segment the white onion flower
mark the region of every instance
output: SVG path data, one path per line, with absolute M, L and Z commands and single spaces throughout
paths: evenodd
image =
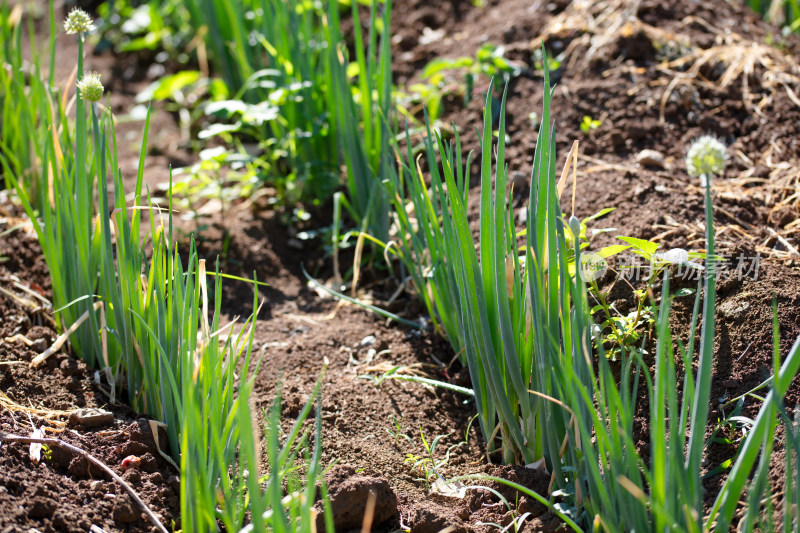
M 95 26 L 90 16 L 83 10 L 75 7 L 69 14 L 64 23 L 65 30 L 68 34 L 85 33 L 94 30 Z
M 688 150 L 686 158 L 686 167 L 687 171 L 691 177 L 709 177 L 712 175 L 721 175 L 727 160 L 727 154 L 725 145 L 718 139 L 710 135 L 704 135 L 693 142 Z

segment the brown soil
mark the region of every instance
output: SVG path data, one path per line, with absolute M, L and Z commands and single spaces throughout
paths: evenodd
M 644 0 L 626 11 L 624 1 L 591 2 L 492 0 L 480 9 L 468 1 L 453 0 L 436 5 L 420 0 L 396 0 L 393 24 L 397 82 L 417 81 L 421 69 L 431 58 L 470 55 L 485 41 L 506 46 L 506 56 L 522 64 L 524 73 L 509 83 L 507 157 L 511 173 L 518 171 L 523 193 L 537 135 L 529 114 L 541 112 L 542 79 L 533 59 L 542 37 L 554 55 L 567 51 L 556 78 L 553 111 L 562 161 L 574 138 L 580 140 L 579 177 L 574 213 L 583 218 L 607 206 L 618 209 L 594 226 L 617 228 L 592 240 L 592 248 L 612 243 L 614 235 L 629 235 L 661 241 L 663 248 L 703 249 L 703 190 L 685 173 L 683 156 L 689 141 L 703 133 L 712 132 L 730 145 L 731 163 L 714 185 L 718 246 L 727 257 L 759 257 L 759 271 L 720 278 L 713 399 L 734 398 L 767 378 L 772 364 L 771 301 L 777 297 L 783 356 L 800 331 L 800 257 L 788 247 L 798 248 L 798 178 L 800 107 L 795 103 L 800 73 L 795 61 L 800 42 L 765 24 L 742 7 L 719 0 L 667 3 Z M 281 223 L 282 215 L 256 204 L 209 216 L 198 247 L 209 260 L 220 254 L 224 271 L 258 278 L 270 284 L 258 292 L 266 301 L 255 333 L 265 359 L 257 383 L 257 405 L 268 406 L 280 381 L 286 419 L 296 416 L 311 390 L 326 357 L 331 361 L 322 388 L 324 460 L 346 466 L 330 473 L 331 491 L 357 508 L 367 486 L 382 487 L 382 477 L 398 498 L 381 529 L 489 531 L 488 521 L 505 525 L 515 516 L 530 511 L 527 531 L 555 531 L 558 523 L 526 498 L 505 494 L 520 514 L 512 514 L 493 494 L 473 492 L 461 501 L 427 495 L 426 484 L 405 460 L 407 454 L 423 455 L 420 430 L 429 441 L 442 434 L 437 460 L 450 448 L 450 461 L 440 471 L 446 477 L 496 470 L 488 464 L 478 426 L 467 428 L 474 411 L 465 398 L 407 382 L 385 381 L 377 385 L 359 377 L 403 364 L 439 379 L 468 384 L 464 371 L 445 367 L 454 355 L 446 342 L 322 298 L 308 287 L 299 265 L 330 278 L 330 262 L 322 257 L 319 240 L 299 241 Z M 72 471 L 66 457 L 32 466 L 22 445 L 0 447 L 0 529 L 60 527 L 60 512 L 72 513 L 71 525 L 96 519 L 107 531 L 129 528 L 111 516 L 116 499 L 103 495 L 120 489 L 105 481 L 102 495 Z M 19 401 L 60 409 L 103 404 L 85 369 L 60 354 L 50 373 L 36 372 L 24 365 L 0 366 L 0 389 Z M 151 189 L 167 180 L 166 165 L 192 161 L 173 118 L 161 108 L 156 112 L 146 177 Z M 128 112 L 134 96 L 150 82 L 148 71 L 133 58 L 89 57 L 90 66 L 104 73 L 115 113 Z M 46 271 L 29 238 L 17 233 L 0 241 L 0 276 L 14 276 L 47 292 Z M 129 414 L 114 407 L 114 429 L 63 434 L 114 465 L 120 462 L 112 450 L 126 439 L 139 442 Z M 461 95 L 447 96 L 442 122 L 457 124 L 467 149 L 478 147 L 473 128 L 479 124 L 487 79 L 478 79 L 472 103 L 464 109 Z M 768 68 L 756 62 L 750 75 L 736 75 L 723 87 L 730 58 L 708 61 L 690 78 L 696 56 L 713 52 L 718 59 L 736 46 L 741 59 L 749 42 L 775 44 Z M 169 469 L 159 459 L 155 473 L 142 474 L 137 488 L 167 521 L 177 513 Z M 251 286 L 231 282 L 224 285 L 223 311 L 231 317 L 252 312 Z M 123 176 L 133 180 L 141 122 L 120 125 Z M 1 295 L 2 333 L 25 332 L 43 316 L 27 314 Z M 687 340 L 691 301 L 677 299 L 671 323 L 676 336 Z M 543 493 L 547 485 L 535 474 L 512 466 L 495 471 Z M 1 361 L 30 360 L 32 351 L 6 342 L 0 345 Z M 0 410 L 1 428 L 30 431 L 28 417 Z M 365 297 L 386 301 L 395 288 L 391 280 L 362 287 Z M 713 445 L 708 470 L 733 456 L 734 448 Z M 404 295 L 392 309 L 414 320 L 420 308 Z M 664 168 L 636 162 L 643 149 L 660 151 Z M 48 498 L 61 502 L 51 516 L 36 518 L 38 502 Z M 599 128 L 585 134 L 579 127 L 585 115 L 601 121 Z M 785 404 L 792 409 L 800 398 L 800 382 L 793 384 Z M 708 432 L 725 413 L 715 403 Z M 630 300 L 630 289 L 616 287 L 615 300 Z M 773 478 L 783 474 L 780 452 L 774 461 Z M 722 476 L 706 480 L 712 498 Z M 744 414 L 753 415 L 759 404 L 747 399 Z M 646 438 L 646 410 L 636 425 Z M 422 44 L 431 31 L 441 31 L 440 39 Z M 396 420 L 405 436 L 392 436 Z M 574 206 L 565 198 L 564 211 L 571 215 Z M 329 218 L 310 221 L 316 226 L 328 224 Z M 62 377 L 62 364 L 76 373 Z M 368 280 L 386 276 L 368 273 Z

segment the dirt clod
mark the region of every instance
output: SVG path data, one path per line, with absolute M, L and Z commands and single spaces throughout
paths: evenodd
M 29 518 L 40 519 L 52 516 L 57 506 L 56 502 L 51 499 L 39 496 L 37 496 L 30 500 L 30 506 L 27 513 Z
M 412 533 L 438 533 L 441 531 L 446 530 L 456 533 L 465 533 L 469 531 L 468 527 L 461 519 L 454 515 L 451 509 L 433 502 L 425 502 L 414 508 L 411 513 L 410 526 Z
M 334 523 L 337 531 L 359 528 L 362 526 L 370 493 L 375 493 L 375 506 L 372 524 L 377 526 L 397 514 L 397 498 L 386 479 L 357 475 L 352 467 L 344 466 L 336 466 L 326 478 L 331 499 L 331 507 Z M 324 530 L 324 516 L 321 512 L 317 517 L 317 527 L 320 531 Z
M 132 524 L 140 521 L 141 517 L 141 512 L 134 502 L 133 503 L 127 494 L 117 495 L 113 510 L 114 521 L 125 524 Z

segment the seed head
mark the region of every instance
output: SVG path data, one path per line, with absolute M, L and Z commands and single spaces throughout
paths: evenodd
M 83 33 L 94 30 L 94 25 L 90 16 L 83 10 L 78 8 L 74 8 L 67 17 L 64 24 L 65 29 L 68 34 Z
M 687 153 L 686 162 L 687 173 L 693 177 L 716 175 L 721 175 L 726 163 L 727 157 L 726 147 L 721 141 L 710 135 L 703 135 L 692 143 Z
M 84 75 L 82 79 L 77 84 L 80 96 L 82 100 L 93 102 L 99 101 L 104 92 L 104 88 L 100 80 L 100 74 L 93 72 Z

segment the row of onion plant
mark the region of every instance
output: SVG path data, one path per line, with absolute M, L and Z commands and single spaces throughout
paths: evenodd
M 486 102 L 480 150 L 480 192 L 478 244 L 474 239 L 469 216 L 470 156 L 463 160 L 458 135 L 451 144 L 429 129 L 423 144 L 431 172 L 425 176 L 409 147 L 388 184 L 398 235 L 387 253 L 399 258 L 413 280 L 416 294 L 468 367 L 478 416 L 490 457 L 510 463 L 533 464 L 542 460 L 551 474 L 551 495 L 543 495 L 569 526 L 578 531 L 727 531 L 745 499 L 744 518 L 738 521 L 745 531 L 761 530 L 788 531 L 797 526 L 797 471 L 787 472 L 787 491 L 780 521 L 767 522 L 761 505 L 769 490 L 767 476 L 774 431 L 784 410 L 782 400 L 800 366 L 800 338 L 780 365 L 777 343 L 774 377 L 765 384 L 770 389 L 713 506 L 705 506 L 702 469 L 707 457 L 709 441 L 706 430 L 710 407 L 715 326 L 715 245 L 710 183 L 725 165 L 725 147 L 713 138 L 701 138 L 690 150 L 686 164 L 693 178 L 703 180 L 706 198 L 706 266 L 697 291 L 692 326 L 700 322 L 700 335 L 684 345 L 671 336 L 669 321 L 671 305 L 670 268 L 664 268 L 659 302 L 652 303 L 656 336 L 654 372 L 643 359 L 644 349 L 623 349 L 615 370 L 606 355 L 592 314 L 585 278 L 592 279 L 586 270 L 579 219 L 563 215 L 559 202 L 567 174 L 557 175 L 549 77 L 545 68 L 543 112 L 533 162 L 525 228 L 518 232 L 508 192 L 504 102 L 499 115 L 499 126 L 493 131 L 490 92 Z M 642 447 L 634 436 L 635 415 L 642 406 L 649 408 L 650 424 Z M 797 426 L 787 421 L 787 434 L 796 436 Z M 648 391 L 643 401 L 637 392 Z M 756 477 L 750 476 L 757 460 Z
M 149 114 L 145 122 L 132 205 L 127 202 L 118 160 L 113 116 L 101 103 L 104 91 L 99 75 L 84 71 L 84 36 L 94 23 L 84 11 L 72 10 L 64 25 L 67 33 L 77 34 L 78 47 L 74 126 L 66 117 L 63 106 L 67 93 L 59 101 L 48 80 L 31 79 L 20 94 L 41 89 L 40 113 L 15 117 L 36 132 L 42 120 L 47 134 L 39 147 L 32 136 L 17 161 L 9 161 L 5 148 L 0 157 L 6 178 L 14 186 L 36 232 L 51 275 L 57 321 L 61 330 L 69 333 L 72 351 L 92 366 L 103 368 L 112 403 L 124 390 L 133 409 L 151 416 L 165 427 L 168 440 L 162 455 L 181 471 L 181 528 L 185 531 L 238 531 L 251 520 L 258 530 L 311 531 L 315 526 L 313 506 L 321 474 L 319 463 L 319 420 L 315 438 L 299 431 L 311 408 L 312 398 L 287 439 L 280 443 L 280 397 L 276 397 L 270 418 L 264 421 L 267 467 L 262 476 L 260 421 L 249 405 L 257 364 L 252 350 L 255 315 L 250 316 L 236 333 L 233 324 L 221 324 L 221 276 L 216 272 L 211 306 L 205 262 L 191 243 L 187 261 L 182 260 L 173 232 L 171 204 L 164 215 L 143 192 L 143 175 L 149 128 Z M 30 187 L 18 172 L 22 156 L 41 161 L 40 186 Z M 302 485 L 296 475 L 288 476 L 303 459 L 310 465 Z M 150 232 L 142 239 L 142 215 L 149 216 Z M 3 27 L 10 23 L 8 10 L 0 12 Z M 289 499 L 282 495 L 286 483 L 291 490 Z
M 279 0 L 185 0 L 193 25 L 204 39 L 214 73 L 224 80 L 232 96 L 229 101 L 212 103 L 214 110 L 239 109 L 245 103 L 270 108 L 270 116 L 255 129 L 247 128 L 247 138 L 255 139 L 260 149 L 259 160 L 270 162 L 264 167 L 267 181 L 279 184 L 279 192 L 287 202 L 324 203 L 343 183 L 346 193 L 345 206 L 359 228 L 365 225 L 371 234 L 384 238 L 388 235 L 388 204 L 380 179 L 391 160 L 389 145 L 393 135 L 390 118 L 392 107 L 391 52 L 389 34 L 392 1 L 385 2 L 380 13 L 379 2 L 372 2 L 368 36 L 364 36 L 360 23 L 358 2 L 351 2 L 351 18 L 354 22 L 352 49 L 342 34 L 339 2 L 287 2 Z

